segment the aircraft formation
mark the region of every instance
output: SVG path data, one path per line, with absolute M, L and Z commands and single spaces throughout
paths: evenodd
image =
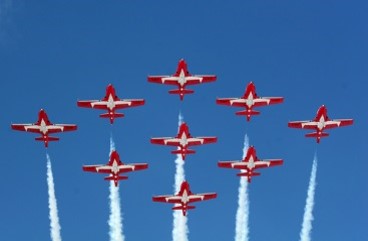
M 172 75 L 147 76 L 148 82 L 178 86 L 177 89 L 168 91 L 171 94 L 179 95 L 180 101 L 183 101 L 185 95 L 195 93 L 186 86 L 212 82 L 216 80 L 216 75 L 193 75 L 189 73 L 187 65 L 184 59 L 181 59 L 178 64 L 176 72 Z M 77 107 L 100 109 L 108 112 L 100 114 L 100 118 L 107 118 L 112 126 L 114 123 L 115 119 L 124 117 L 124 114 L 115 111 L 126 108 L 141 106 L 145 104 L 145 99 L 120 99 L 117 95 L 115 89 L 111 83 L 106 88 L 105 96 L 100 100 L 83 100 L 77 101 Z M 246 87 L 245 91 L 242 97 L 221 98 L 216 99 L 216 104 L 243 108 L 243 110 L 237 111 L 235 115 L 245 116 L 247 121 L 251 121 L 251 117 L 260 114 L 260 111 L 254 109 L 264 106 L 283 103 L 284 97 L 259 97 L 256 92 L 256 85 L 251 81 Z M 188 154 L 195 154 L 195 151 L 189 148 L 193 146 L 216 143 L 218 138 L 214 136 L 205 136 L 193 137 L 189 131 L 189 126 L 185 122 L 180 124 L 179 131 L 175 137 L 157 137 L 149 139 L 152 144 L 171 146 L 177 148 L 170 152 L 179 156 L 185 161 Z M 245 156 L 242 160 L 220 161 L 216 164 L 221 168 L 239 169 L 241 171 L 236 175 L 242 178 L 246 178 L 250 184 L 253 177 L 261 175 L 258 169 L 282 165 L 284 159 L 260 159 L 257 155 L 255 146 L 250 146 L 247 151 Z M 108 174 L 104 179 L 113 182 L 115 186 L 118 186 L 119 181 L 128 179 L 126 173 L 147 169 L 148 163 L 134 163 L 126 164 L 121 161 L 118 152 L 112 149 L 107 164 L 87 165 L 82 166 L 83 171 Z M 326 130 L 338 127 L 353 125 L 353 119 L 330 119 L 327 114 L 327 108 L 323 104 L 318 110 L 314 119 L 306 121 L 292 121 L 288 123 L 288 127 L 314 130 L 315 132 L 309 133 L 304 136 L 309 137 L 316 138 L 316 142 L 320 144 L 321 138 L 329 136 Z M 73 124 L 53 124 L 48 117 L 45 110 L 41 109 L 38 115 L 38 119 L 36 123 L 26 124 L 11 124 L 13 130 L 30 132 L 42 135 L 34 139 L 37 141 L 43 141 L 46 148 L 48 147 L 50 141 L 58 141 L 60 138 L 49 135 L 61 132 L 77 130 L 77 125 Z M 179 192 L 173 195 L 160 195 L 152 197 L 153 202 L 162 202 L 174 204 L 173 210 L 180 210 L 185 217 L 188 211 L 195 208 L 191 203 L 217 198 L 217 193 L 202 193 L 196 194 L 192 192 L 188 181 L 184 180 L 181 184 Z

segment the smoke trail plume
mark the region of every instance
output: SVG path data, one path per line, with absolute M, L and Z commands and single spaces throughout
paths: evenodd
M 61 237 L 60 232 L 61 227 L 59 221 L 57 205 L 57 200 L 56 200 L 54 184 L 51 162 L 50 158 L 48 154 L 46 154 L 47 162 L 47 179 L 48 189 L 49 201 L 48 199 L 49 204 L 49 208 L 50 228 L 50 232 L 52 241 L 62 241 Z
M 311 239 L 312 222 L 314 218 L 313 217 L 313 213 L 312 215 L 314 204 L 314 199 L 316 184 L 317 161 L 317 155 L 315 155 L 313 162 L 311 174 L 309 184 L 307 195 L 306 204 L 304 211 L 304 215 L 303 219 L 302 228 L 300 234 L 300 241 L 310 241 Z
M 183 216 L 181 212 L 175 211 L 173 213 L 173 232 L 172 230 L 173 241 L 188 241 L 188 234 L 189 232 L 187 224 L 187 216 Z M 175 183 L 174 185 L 174 189 L 175 195 L 178 191 L 179 193 L 181 183 L 185 180 L 184 161 L 179 153 L 175 161 L 176 165 Z M 183 122 L 183 116 L 179 112 L 179 117 L 178 126 L 180 126 Z
M 115 149 L 115 145 L 112 134 L 110 136 L 110 155 Z
M 240 181 L 240 185 L 238 191 L 238 208 L 236 214 L 236 220 L 235 237 L 235 241 L 246 241 L 250 238 L 248 238 L 249 230 L 248 222 L 249 216 L 249 208 L 248 187 L 248 183 L 246 178 L 241 176 Z M 244 142 L 243 154 L 243 158 L 245 158 L 247 151 L 249 147 L 249 139 L 247 135 L 245 135 Z
M 110 228 L 109 233 L 110 237 L 110 241 L 124 241 L 125 239 L 123 232 L 122 219 L 120 203 L 119 191 L 119 187 L 115 187 L 113 181 L 110 181 L 110 189 L 109 187 L 110 193 L 109 197 L 110 203 L 110 214 L 108 223 Z M 110 141 L 110 155 L 113 150 L 115 150 L 115 144 L 112 136 L 111 134 Z

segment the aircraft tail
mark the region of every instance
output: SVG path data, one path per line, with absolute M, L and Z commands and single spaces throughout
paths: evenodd
M 175 206 L 171 209 L 174 210 L 181 210 L 184 216 L 186 216 L 187 211 L 190 210 L 195 209 L 195 206 L 187 206 L 185 207 L 181 205 L 179 206 Z
M 312 132 L 314 133 L 309 133 L 304 136 L 309 137 L 316 138 L 317 143 L 319 143 L 321 138 L 324 137 L 328 137 L 329 135 L 328 133 L 322 132 L 320 133 L 316 132 Z
M 246 172 L 241 172 L 236 175 L 240 177 L 245 176 L 260 176 L 261 174 L 257 172 L 252 172 L 251 174 Z
M 108 118 L 110 119 L 110 123 L 113 124 L 115 118 L 125 117 L 124 116 L 124 114 L 120 113 L 104 113 L 99 115 L 101 116 L 99 117 L 104 118 Z
M 237 176 L 242 177 L 247 177 L 248 181 L 249 184 L 251 182 L 251 178 L 254 176 L 260 176 L 261 174 L 257 172 L 250 172 L 252 173 L 245 172 L 241 172 L 237 174 Z
M 49 141 L 57 141 L 60 139 L 58 137 L 44 136 L 46 137 L 39 136 L 41 137 L 36 137 L 35 140 L 40 141 L 44 141 L 45 139 Z
M 183 94 L 191 94 L 195 92 L 192 90 L 187 89 L 179 90 L 181 89 L 176 89 L 174 90 L 170 90 L 169 93 L 172 94 L 180 94 L 178 95 Z
M 119 180 L 125 180 L 129 178 L 126 176 L 117 176 L 115 179 L 114 176 L 108 176 L 103 179 L 110 181 Z
M 115 177 L 112 175 L 110 176 L 108 176 L 103 179 L 109 181 L 114 181 L 114 183 L 116 187 L 118 186 L 118 182 L 121 180 L 126 180 L 129 178 L 126 176 L 119 176 Z
M 170 153 L 175 154 L 184 154 L 182 153 L 189 154 L 193 154 L 196 152 L 194 150 L 188 149 L 186 151 L 180 150 L 174 150 Z
M 194 150 L 188 149 L 184 150 L 180 149 L 176 150 L 174 150 L 170 153 L 175 154 L 183 155 L 182 156 L 183 160 L 185 160 L 186 155 L 189 154 L 194 154 L 195 152 Z
M 175 206 L 171 209 L 174 210 L 182 210 L 185 208 L 182 206 Z M 188 210 L 195 209 L 195 206 L 187 206 L 186 209 Z
M 244 111 L 240 111 L 236 112 L 236 115 L 245 115 L 247 119 L 247 121 L 250 121 L 251 116 L 254 115 L 259 115 L 260 113 L 259 111 L 251 110 L 242 110 Z
M 173 89 L 175 90 L 170 90 L 169 93 L 172 94 L 176 94 L 180 96 L 180 100 L 183 100 L 185 94 L 191 94 L 195 92 L 193 90 L 185 89 L 179 90 L 181 89 Z
M 36 137 L 35 140 L 38 141 L 43 141 L 45 143 L 45 147 L 48 147 L 48 142 L 51 141 L 58 141 L 59 139 L 58 137 L 46 136 L 39 136 L 41 137 Z

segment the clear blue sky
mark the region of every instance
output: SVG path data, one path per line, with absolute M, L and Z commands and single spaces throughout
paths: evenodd
M 21 1 L 3 0 L 0 4 L 0 75 L 2 98 L 2 113 L 0 118 L 1 162 L 0 191 L 0 240 L 27 240 L 31 241 L 50 240 L 46 175 L 46 152 L 43 144 L 33 141 L 34 135 L 10 130 L 10 123 L 36 122 L 38 110 L 44 107 L 53 123 L 77 123 L 79 128 L 77 132 L 61 133 L 59 142 L 51 143 L 48 151 L 52 160 L 56 192 L 63 240 L 108 241 L 108 184 L 101 175 L 82 172 L 82 165 L 108 162 L 110 132 L 114 137 L 117 149 L 123 162 L 149 162 L 149 170 L 129 174 L 129 181 L 120 182 L 124 231 L 127 241 L 156 240 L 171 240 L 172 216 L 170 206 L 151 202 L 152 195 L 172 193 L 174 180 L 174 157 L 168 148 L 149 144 L 150 137 L 169 136 L 176 134 L 179 110 L 195 135 L 216 135 L 219 143 L 196 148 L 198 154 L 187 156 L 186 175 L 194 192 L 218 192 L 218 199 L 199 204 L 189 215 L 189 240 L 233 241 L 239 181 L 234 171 L 217 168 L 217 160 L 241 159 L 244 135 L 248 135 L 260 158 L 283 158 L 285 165 L 262 171 L 262 176 L 254 178 L 250 188 L 250 239 L 260 241 L 273 240 L 298 241 L 313 157 L 316 152 L 318 157 L 317 185 L 312 236 L 313 240 L 358 241 L 368 238 L 367 120 L 368 55 L 367 40 L 368 4 L 364 1 L 231 1 L 121 1 Z M 147 83 L 147 74 L 172 74 L 180 57 L 185 59 L 192 74 L 217 74 L 217 82 L 192 87 L 196 92 L 181 103 L 178 97 L 166 94 L 170 87 Z M 126 115 L 111 127 L 107 120 L 98 118 L 99 111 L 77 108 L 76 100 L 101 98 L 109 82 L 113 84 L 121 98 L 144 98 L 147 105 L 123 111 Z M 259 96 L 285 96 L 284 104 L 261 109 L 261 115 L 254 117 L 250 123 L 233 114 L 238 109 L 215 105 L 215 98 L 241 96 L 247 83 L 252 80 L 256 83 Z M 355 118 L 354 126 L 332 130 L 329 137 L 317 145 L 314 140 L 304 138 L 305 131 L 287 128 L 287 121 L 312 119 L 321 104 L 327 105 L 330 118 Z

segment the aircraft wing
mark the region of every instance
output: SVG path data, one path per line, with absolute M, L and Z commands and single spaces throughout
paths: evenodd
M 83 171 L 91 172 L 104 173 L 111 173 L 112 168 L 110 167 L 112 166 L 106 165 L 87 165 L 83 166 Z
M 182 197 L 181 196 L 171 195 L 161 195 L 159 196 L 155 196 L 151 199 L 156 202 L 175 203 L 181 203 L 182 199 Z
M 254 106 L 256 107 L 260 106 L 264 106 L 273 104 L 277 104 L 282 103 L 284 98 L 282 97 L 262 97 L 254 99 Z
M 97 100 L 85 100 L 83 101 L 78 101 L 77 103 L 78 107 L 91 108 L 97 108 L 106 109 L 106 105 L 103 106 L 99 105 L 98 104 L 100 101 L 100 103 L 103 101 Z M 97 105 L 99 106 L 97 107 L 93 107 L 97 104 Z M 105 108 L 102 108 L 104 107 L 105 107 Z
M 157 202 L 174 203 L 182 203 L 182 198 L 181 196 L 173 195 L 163 195 L 159 196 L 155 196 L 153 197 L 153 201 Z M 188 203 L 202 201 L 212 199 L 217 197 L 217 194 L 215 193 L 203 193 L 201 194 L 193 194 L 188 196 Z
M 73 124 L 54 124 L 50 126 L 47 126 L 48 132 L 49 133 L 55 133 L 69 131 L 73 131 L 77 129 L 77 126 Z
M 239 98 L 217 98 L 216 101 L 217 104 L 221 105 L 234 106 L 239 107 L 243 107 L 247 104 L 245 104 L 245 99 Z
M 244 162 L 240 160 L 236 160 L 234 161 L 220 161 L 218 162 L 218 166 L 224 168 L 241 169 L 245 169 L 247 166 L 247 162 Z
M 192 76 L 185 76 L 185 84 L 188 85 L 192 85 L 210 82 L 217 80 L 215 75 L 194 75 Z M 175 76 L 148 76 L 148 81 L 154 83 L 172 85 L 180 85 L 179 81 L 179 77 Z
M 247 99 L 241 98 L 218 98 L 217 100 L 216 98 L 216 103 L 220 105 L 234 106 L 237 107 L 245 107 L 247 104 Z M 282 103 L 283 101 L 283 97 L 260 97 L 262 98 L 257 98 L 253 99 L 253 101 L 252 105 L 255 107 L 266 106 L 266 105 Z
M 269 167 L 280 165 L 284 164 L 282 159 L 262 159 L 264 160 L 260 160 L 256 162 L 255 161 L 255 165 L 254 169 Z
M 217 141 L 217 137 L 196 137 L 194 138 L 189 138 L 188 141 L 188 145 L 200 145 L 204 144 L 215 143 Z
M 114 101 L 114 108 L 118 109 L 132 107 L 143 105 L 146 102 L 142 99 L 120 99 L 122 100 L 118 100 Z M 90 108 L 101 109 L 108 109 L 108 101 L 100 100 L 86 100 L 84 101 L 78 101 L 77 104 L 80 107 Z
M 127 164 L 119 165 L 119 173 L 123 172 L 136 171 L 146 169 L 148 168 L 148 164 L 146 163 L 129 163 L 131 164 Z
M 123 173 L 132 171 L 136 171 L 146 169 L 148 168 L 148 164 L 144 163 L 132 163 L 130 164 L 125 164 L 119 165 L 119 173 Z M 108 165 L 87 165 L 83 166 L 83 168 L 84 171 L 92 172 L 105 173 L 111 173 L 112 169 L 112 166 Z
M 188 201 L 189 203 L 194 202 L 202 201 L 216 198 L 217 196 L 217 194 L 215 193 L 203 193 L 199 194 L 193 194 L 188 197 L 189 201 Z
M 249 165 L 249 162 L 239 161 L 220 161 L 219 163 L 218 161 L 218 166 L 224 168 L 241 169 L 245 169 L 249 168 L 248 163 Z M 261 168 L 270 167 L 283 164 L 283 160 L 281 159 L 263 159 L 265 160 L 261 160 L 254 162 L 254 164 L 253 168 L 256 169 Z
M 325 129 L 327 129 L 339 127 L 351 125 L 353 124 L 353 119 L 336 119 L 334 120 L 326 121 L 325 125 Z
M 141 99 L 122 99 L 118 101 L 115 101 L 115 108 L 125 108 L 138 106 L 143 105 L 145 104 L 145 100 Z
M 216 76 L 214 75 L 192 75 L 194 76 L 190 76 L 186 77 L 186 84 L 188 85 L 192 85 L 204 83 L 212 82 L 216 80 Z
M 178 85 L 177 77 L 171 76 L 165 75 L 167 76 L 148 76 L 147 78 L 149 82 L 161 84 L 174 85 Z
M 162 137 L 160 138 L 151 138 L 151 143 L 154 144 L 164 145 L 175 146 L 179 146 L 180 144 L 180 140 L 176 138 L 170 137 Z
M 40 133 L 40 129 L 38 125 L 30 124 L 12 124 L 11 126 L 13 130 L 23 131 L 36 133 Z
M 313 129 L 317 128 L 318 124 L 318 122 L 312 121 L 293 121 L 288 123 L 288 127 L 293 128 L 309 129 Z

